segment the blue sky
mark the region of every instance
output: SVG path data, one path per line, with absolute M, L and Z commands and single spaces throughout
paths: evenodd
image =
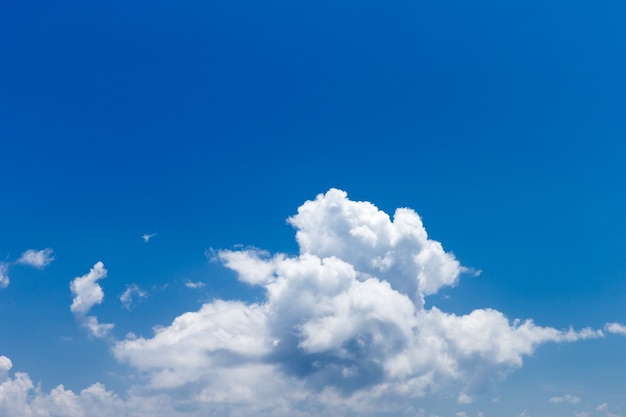
M 626 287 L 626 118 L 626 6 L 623 2 L 537 1 L 259 2 L 7 1 L 0 3 L 0 299 L 0 415 L 82 416 L 338 415 L 471 417 L 626 416 L 624 349 Z M 420 216 L 424 227 L 414 222 L 402 227 L 393 212 L 408 207 Z

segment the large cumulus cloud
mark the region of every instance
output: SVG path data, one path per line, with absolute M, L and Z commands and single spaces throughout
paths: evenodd
M 438 242 L 429 238 L 418 214 L 411 209 L 399 208 L 392 218 L 371 203 L 351 201 L 343 191 L 332 189 L 303 204 L 289 221 L 295 228 L 300 251 L 299 255 L 273 254 L 257 249 L 225 250 L 217 252 L 217 258 L 227 267 L 235 271 L 241 281 L 264 288 L 266 296 L 262 303 L 216 300 L 206 304 L 198 311 L 182 314 L 170 326 L 158 328 L 152 337 L 129 336 L 115 344 L 113 351 L 116 358 L 140 370 L 147 379 L 146 389 L 157 391 L 175 389 L 204 404 L 255 406 L 279 416 L 278 408 L 294 414 L 300 407 L 311 408 L 311 403 L 334 410 L 346 409 L 362 412 L 409 399 L 447 390 L 464 396 L 489 381 L 498 379 L 522 365 L 524 356 L 531 354 L 543 343 L 572 341 L 602 336 L 602 332 L 589 329 L 578 331 L 537 326 L 532 320 L 510 320 L 501 312 L 491 309 L 478 309 L 466 315 L 455 315 L 425 305 L 425 298 L 448 286 L 454 286 L 466 269 Z

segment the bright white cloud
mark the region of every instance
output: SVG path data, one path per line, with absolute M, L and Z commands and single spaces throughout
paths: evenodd
M 175 388 L 190 395 L 185 401 L 198 401 L 259 414 L 259 410 L 272 410 L 273 415 L 294 415 L 302 403 L 317 404 L 323 409 L 344 410 L 344 414 L 370 413 L 377 408 L 389 410 L 408 405 L 411 399 L 450 389 L 457 389 L 459 403 L 469 403 L 473 391 L 490 380 L 499 379 L 522 365 L 524 356 L 531 355 L 539 345 L 550 342 L 567 342 L 604 336 L 600 330 L 560 330 L 536 325 L 532 320 L 510 320 L 501 312 L 491 309 L 479 309 L 465 315 L 446 313 L 435 307 L 425 308 L 424 299 L 442 288 L 455 285 L 465 269 L 440 243 L 429 238 L 417 213 L 407 208 L 396 210 L 393 219 L 370 203 L 350 201 L 344 191 L 332 189 L 325 194 L 303 204 L 289 221 L 295 227 L 301 254 L 290 256 L 247 248 L 217 252 L 217 260 L 238 273 L 239 280 L 263 288 L 267 297 L 259 304 L 218 300 L 205 304 L 199 311 L 182 314 L 170 326 L 157 328 L 153 337 L 130 336 L 116 343 L 113 352 L 116 358 L 133 366 L 149 378 L 149 389 L 159 392 Z
M 6 263 L 0 262 L 0 288 L 5 288 L 9 285 L 10 281 L 8 273 L 8 264 Z
M 31 266 L 35 268 L 41 269 L 45 267 L 51 263 L 55 259 L 53 253 L 53 249 L 48 248 L 41 250 L 37 251 L 37 250 L 30 249 L 24 252 L 18 260 L 16 261 L 17 263 Z
M 549 400 L 550 403 L 562 403 L 577 404 L 580 402 L 580 398 L 577 396 L 568 394 L 560 397 L 551 397 Z
M 97 281 L 107 276 L 107 272 L 102 262 L 97 262 L 91 269 L 89 273 L 83 276 L 75 278 L 70 284 L 70 288 L 74 296 L 71 308 L 71 312 L 78 314 L 85 314 L 90 310 L 93 305 L 101 303 L 104 297 L 104 293 Z
M 102 262 L 97 262 L 85 276 L 77 277 L 71 281 L 70 286 L 71 291 L 74 296 L 72 304 L 70 309 L 81 323 L 85 327 L 90 331 L 93 336 L 100 337 L 106 336 L 113 327 L 113 324 L 107 324 L 99 323 L 98 319 L 94 316 L 87 316 L 88 311 L 95 305 L 101 303 L 104 297 L 104 293 L 97 281 L 107 276 L 107 272 Z
M 145 298 L 148 294 L 135 284 L 130 284 L 132 285 L 128 285 L 126 289 L 119 298 L 123 305 L 126 309 L 130 310 L 133 302 L 137 299 Z
M 378 413 L 425 417 L 425 409 L 414 409 L 415 399 L 444 392 L 455 394 L 459 404 L 470 404 L 475 391 L 490 381 L 500 379 L 523 364 L 524 357 L 533 353 L 538 346 L 550 342 L 570 342 L 604 335 L 599 330 L 561 330 L 536 325 L 532 320 L 510 320 L 501 312 L 486 308 L 458 316 L 424 304 L 426 297 L 454 284 L 466 270 L 440 243 L 429 238 L 418 215 L 410 209 L 398 209 L 392 218 L 370 203 L 350 201 L 343 191 L 332 190 L 303 205 L 289 221 L 296 229 L 300 255 L 273 254 L 253 248 L 216 252 L 216 258 L 238 274 L 239 280 L 264 289 L 265 297 L 257 303 L 217 300 L 206 303 L 198 311 L 181 314 L 168 326 L 155 328 L 153 336 L 132 336 L 113 342 L 113 357 L 134 367 L 146 382 L 135 386 L 121 399 L 97 383 L 77 393 L 59 386 L 45 393 L 24 372 L 11 375 L 12 361 L 0 355 L 0 415 L 87 417 L 187 416 L 191 415 L 293 417 L 374 415 Z M 108 273 L 100 261 L 88 273 L 71 281 L 73 298 L 71 310 L 93 337 L 109 337 L 114 324 L 102 323 L 88 312 L 105 298 L 99 282 Z M 143 296 L 141 288 L 130 285 L 119 300 L 128 307 L 134 298 Z M 549 401 L 574 403 L 574 396 L 563 396 Z M 621 325 L 608 324 L 607 332 L 620 333 Z M 6 273 L 6 264 L 0 264 L 0 285 Z M 199 287 L 198 283 L 187 282 L 188 288 Z
M 151 233 L 153 234 L 146 234 L 142 235 L 142 239 L 144 240 L 144 243 L 148 243 L 152 238 L 156 236 L 156 233 Z
M 605 325 L 605 329 L 607 332 L 622 335 L 626 335 L 626 326 L 622 325 L 618 323 L 608 323 Z

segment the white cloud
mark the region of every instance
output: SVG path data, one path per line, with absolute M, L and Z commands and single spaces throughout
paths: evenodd
M 12 362 L 0 355 L 0 415 L 84 417 L 186 416 L 190 415 L 278 417 L 398 415 L 425 417 L 426 410 L 413 408 L 416 398 L 447 392 L 461 404 L 470 404 L 473 395 L 487 382 L 500 379 L 523 364 L 524 357 L 532 354 L 539 345 L 550 342 L 567 342 L 603 336 L 601 330 L 560 330 L 536 325 L 532 320 L 510 320 L 501 312 L 487 308 L 460 315 L 443 312 L 435 306 L 425 307 L 425 298 L 455 284 L 463 272 L 469 272 L 440 243 L 429 238 L 418 214 L 409 209 L 398 209 L 392 218 L 370 203 L 350 201 L 343 191 L 332 190 L 303 205 L 289 221 L 296 229 L 300 255 L 273 254 L 252 248 L 216 252 L 214 257 L 238 274 L 239 280 L 264 289 L 266 297 L 257 303 L 217 300 L 204 304 L 198 311 L 181 314 L 168 327 L 156 327 L 152 336 L 129 336 L 113 343 L 113 357 L 134 367 L 143 382 L 130 389 L 122 399 L 97 383 L 79 392 L 68 390 L 61 385 L 45 393 L 24 373 L 11 374 Z M 104 300 L 104 292 L 98 281 L 108 274 L 100 261 L 86 275 L 73 279 L 70 285 L 73 296 L 71 309 L 80 323 L 95 337 L 109 336 L 114 324 L 101 323 L 89 311 Z M 131 284 L 119 299 L 125 306 L 144 293 Z M 0 286 L 8 284 L 7 264 L 0 263 Z M 605 331 L 619 333 L 622 325 L 608 324 Z M 187 287 L 198 288 L 202 283 L 186 282 Z
M 106 336 L 113 327 L 113 324 L 106 324 L 100 323 L 95 316 L 87 316 L 88 311 L 95 305 L 101 303 L 104 297 L 104 293 L 97 281 L 107 276 L 107 272 L 102 262 L 97 262 L 85 276 L 77 277 L 71 281 L 70 286 L 71 291 L 74 296 L 72 304 L 70 309 L 81 323 L 85 327 L 90 331 L 93 336 L 100 337 Z
M 140 287 L 135 284 L 132 284 L 127 286 L 125 291 L 123 293 L 119 298 L 123 305 L 126 309 L 130 310 L 134 299 L 139 298 L 139 299 L 147 297 L 147 293 L 140 288 Z
M 8 264 L 3 262 L 0 262 L 0 288 L 5 288 L 9 285 L 10 281 L 8 273 Z
M 551 397 L 549 400 L 550 403 L 562 403 L 577 404 L 581 401 L 579 397 L 574 395 L 566 394 L 566 395 L 559 397 Z
M 151 233 L 153 234 L 146 234 L 142 235 L 142 239 L 144 240 L 144 243 L 148 243 L 152 238 L 156 236 L 156 233 Z
M 519 417 L 530 417 L 530 416 L 526 410 L 525 410 L 519 414 Z
M 206 284 L 202 282 L 195 282 L 188 281 L 184 283 L 187 288 L 195 289 L 198 289 L 204 287 Z
M 607 403 L 603 403 L 601 404 L 596 407 L 596 411 L 603 411 L 607 410 Z
M 577 417 L 587 417 L 591 414 L 588 412 L 574 412 L 574 416 Z
M 618 323 L 608 323 L 605 325 L 605 329 L 607 332 L 622 335 L 626 335 L 626 326 L 622 325 Z
M 461 412 L 456 412 L 455 415 L 457 417 L 469 417 L 467 413 L 463 411 L 459 411 Z
M 37 251 L 32 249 L 26 250 L 16 262 L 18 263 L 31 266 L 35 268 L 41 269 L 45 267 L 51 263 L 55 259 L 53 253 L 53 249 L 48 248 L 41 250 Z
M 205 304 L 199 311 L 182 314 L 166 327 L 157 328 L 152 337 L 129 337 L 116 343 L 113 350 L 115 358 L 131 365 L 148 377 L 149 389 L 159 392 L 176 388 L 178 393 L 187 392 L 185 401 L 197 401 L 258 414 L 259 410 L 272 410 L 274 415 L 294 415 L 302 404 L 317 404 L 323 409 L 344 410 L 344 414 L 406 409 L 412 398 L 431 395 L 444 390 L 455 390 L 461 403 L 469 402 L 471 393 L 489 381 L 503 378 L 510 372 L 522 366 L 524 356 L 531 355 L 539 345 L 549 342 L 567 342 L 604 336 L 600 330 L 560 330 L 536 325 L 532 320 L 510 320 L 501 312 L 491 309 L 479 309 L 465 315 L 446 313 L 435 307 L 425 308 L 424 299 L 444 287 L 454 286 L 465 269 L 439 242 L 429 239 L 418 214 L 409 209 L 397 209 L 393 219 L 370 203 L 350 201 L 344 192 L 332 189 L 325 194 L 303 204 L 289 221 L 296 229 L 301 254 L 292 257 L 249 248 L 217 252 L 217 258 L 237 273 L 241 281 L 264 288 L 267 297 L 259 304 L 218 300 Z M 97 273 L 89 281 L 95 285 Z
M 461 404 L 470 404 L 474 401 L 473 400 L 471 397 L 464 393 L 460 393 L 457 399 L 457 403 L 458 402 Z
M 64 385 L 59 385 L 48 393 L 43 392 L 40 387 L 34 384 L 28 374 L 19 372 L 12 376 L 8 373 L 12 366 L 11 360 L 4 356 L 0 356 L 0 416 L 38 416 L 45 417 L 49 416 L 62 417 L 129 417 L 133 415 L 142 415 L 133 413 L 138 407 L 133 400 L 124 402 L 111 392 L 106 390 L 102 384 L 96 383 L 78 393 L 65 389 Z M 144 405 L 148 408 L 148 404 Z
M 89 273 L 83 276 L 75 278 L 71 283 L 70 288 L 74 296 L 71 308 L 71 312 L 78 314 L 85 314 L 90 310 L 93 305 L 101 303 L 104 297 L 103 291 L 97 281 L 107 276 L 107 272 L 102 262 L 97 262 L 91 269 Z

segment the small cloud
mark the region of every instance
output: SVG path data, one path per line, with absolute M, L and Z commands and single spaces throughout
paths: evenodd
M 8 274 L 8 264 L 3 262 L 1 263 L 0 264 L 0 288 L 5 288 L 9 285 L 10 281 Z
M 130 310 L 134 297 L 141 299 L 146 297 L 148 294 L 135 284 L 131 284 L 133 285 L 128 285 L 126 289 L 123 294 L 119 298 L 123 305 L 127 310 Z
M 77 277 L 71 281 L 70 286 L 71 291 L 74 296 L 72 304 L 70 309 L 80 323 L 90 331 L 93 336 L 100 337 L 105 337 L 114 326 L 113 324 L 99 323 L 95 316 L 87 316 L 86 314 L 94 305 L 102 303 L 104 297 L 104 293 L 97 281 L 107 276 L 107 272 L 102 262 L 97 262 L 85 276 Z
M 152 238 L 156 236 L 156 233 L 151 233 L 153 234 L 146 234 L 142 235 L 142 239 L 144 240 L 144 243 L 148 243 Z
M 466 412 L 462 411 L 458 412 L 456 412 L 455 415 L 457 417 L 469 417 Z
M 607 410 L 607 403 L 602 403 L 604 404 L 601 404 L 596 407 L 596 411 L 603 411 Z
M 42 269 L 51 263 L 55 259 L 53 255 L 53 249 L 48 248 L 41 250 L 37 251 L 32 249 L 26 250 L 16 262 L 20 264 L 28 265 L 38 269 Z
M 577 417 L 589 417 L 589 412 L 574 412 L 574 416 Z
M 605 326 L 605 330 L 610 333 L 612 333 L 626 336 L 626 326 L 622 325 L 618 323 L 607 323 Z
M 100 338 L 104 337 L 109 334 L 109 332 L 113 329 L 114 325 L 110 323 L 99 323 L 97 317 L 93 316 L 84 317 L 82 324 L 90 331 L 93 336 Z
M 554 404 L 561 403 L 577 404 L 580 402 L 580 398 L 576 396 L 568 394 L 560 397 L 553 397 L 549 399 L 549 402 Z
M 524 411 L 519 414 L 519 417 L 530 417 L 530 416 L 525 409 Z
M 189 281 L 185 283 L 186 288 L 197 289 L 204 287 L 206 284 L 202 282 L 193 282 Z
M 471 404 L 473 401 L 473 399 L 466 394 L 465 393 L 461 393 L 458 397 L 457 399 L 458 403 L 463 404 Z

